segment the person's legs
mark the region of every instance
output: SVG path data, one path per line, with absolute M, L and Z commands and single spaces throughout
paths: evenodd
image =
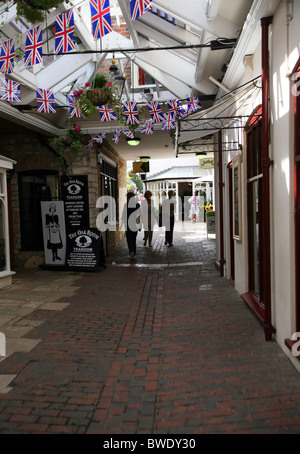
M 149 232 L 150 231 L 146 230 L 144 232 L 144 246 L 146 246 L 149 236 Z
M 153 246 L 152 245 L 153 232 L 150 228 L 148 234 L 149 247 Z
M 169 240 L 169 245 L 172 245 L 173 243 L 173 238 L 174 224 L 175 222 L 174 217 L 171 217 L 170 219 L 170 223 Z

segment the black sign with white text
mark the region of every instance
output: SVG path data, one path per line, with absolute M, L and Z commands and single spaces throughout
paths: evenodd
M 88 186 L 88 179 L 87 175 L 79 175 L 81 176 L 62 177 L 62 198 L 64 202 L 65 212 L 66 231 L 69 232 L 75 229 L 83 229 L 89 227 L 89 209 Z
M 96 271 L 99 266 L 99 260 L 102 237 L 98 229 L 94 228 L 89 228 L 87 229 L 80 229 L 67 233 L 67 246 L 66 267 L 68 270 L 87 271 Z

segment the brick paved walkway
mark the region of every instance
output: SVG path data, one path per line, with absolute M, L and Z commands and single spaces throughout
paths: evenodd
M 204 224 L 188 225 L 185 231 L 175 233 L 173 248 L 164 247 L 162 231 L 155 231 L 153 249 L 143 247 L 140 233 L 136 264 L 129 263 L 126 245 L 122 244 L 108 260 L 107 268 L 96 273 L 78 273 L 51 271 L 19 271 L 14 278 L 13 286 L 0 291 L 0 329 L 7 337 L 7 357 L 0 360 L 0 434 L 41 433 L 104 434 L 137 434 L 300 433 L 300 376 L 275 342 L 265 342 L 262 327 L 227 280 L 220 277 L 214 266 L 215 256 L 214 240 L 206 236 Z

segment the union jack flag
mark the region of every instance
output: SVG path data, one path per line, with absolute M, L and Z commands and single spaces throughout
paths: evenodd
M 153 124 L 152 120 L 146 120 L 144 125 L 143 126 L 141 130 L 141 133 L 148 135 L 153 134 Z
M 83 117 L 80 113 L 77 105 L 74 100 L 74 96 L 72 95 L 68 95 L 68 99 L 70 110 L 70 117 L 74 117 L 83 118 Z
M 20 102 L 21 101 L 20 96 L 20 84 L 17 82 L 7 79 L 3 78 L 1 81 L 0 95 L 0 99 L 8 101 L 16 102 Z
M 132 22 L 133 21 L 135 20 L 142 15 L 148 10 L 152 8 L 151 4 L 152 0 L 130 0 L 130 5 Z
M 165 119 L 162 123 L 162 130 L 167 130 L 176 128 L 175 127 L 175 116 L 174 112 L 169 112 L 169 113 L 165 115 Z
M 109 0 L 90 0 L 90 6 L 92 26 L 94 41 L 111 32 L 112 32 L 111 20 L 110 11 Z
M 187 98 L 187 114 L 193 113 L 200 109 L 201 109 L 200 101 L 198 97 L 197 96 L 193 97 Z
M 181 106 L 180 106 L 177 112 L 178 112 L 178 117 L 181 118 L 182 118 L 186 116 L 188 112 L 187 113 L 187 108 L 184 106 L 185 107 Z
M 31 66 L 37 64 L 42 63 L 42 25 L 27 31 L 25 48 L 25 52 L 24 65 L 27 66 Z
M 151 116 L 152 120 L 153 123 L 157 123 L 163 121 L 164 121 L 164 116 L 162 111 L 157 101 L 153 102 L 153 101 L 151 102 L 147 102 L 147 106 Z
M 123 132 L 126 136 L 130 138 L 134 138 L 134 134 L 131 130 L 127 129 L 129 130 L 123 130 Z
M 126 124 L 138 124 L 140 123 L 138 115 L 137 105 L 135 101 L 133 102 L 129 102 L 123 103 L 124 112 L 126 117 Z
M 0 61 L 0 72 L 4 72 L 5 74 L 9 74 L 13 72 L 14 62 L 15 49 L 14 48 L 15 39 L 13 38 L 1 44 Z
M 95 136 L 94 137 L 94 141 L 101 144 L 105 138 L 107 134 L 107 132 L 103 132 L 105 133 L 101 133 Z
M 101 105 L 103 106 L 98 106 L 98 108 L 100 115 L 100 120 L 104 122 L 108 122 L 110 121 L 117 120 L 116 114 L 115 113 L 113 109 L 106 106 L 107 105 Z
M 178 110 L 181 108 L 180 103 L 178 99 L 173 99 L 175 100 L 169 100 L 168 103 L 169 111 L 170 113 L 174 113 L 175 117 L 176 120 L 178 116 Z
M 74 35 L 74 19 L 73 10 L 72 8 L 66 12 L 56 16 L 55 37 L 55 55 L 63 52 L 69 52 L 75 48 Z
M 95 141 L 94 138 L 96 136 L 92 135 L 94 136 L 91 136 L 87 144 L 86 148 L 91 149 L 92 149 Z
M 37 104 L 37 108 L 39 113 L 56 113 L 55 106 L 54 95 L 52 91 L 50 91 L 43 89 L 37 88 L 36 90 Z
M 112 139 L 115 144 L 118 144 L 120 137 L 121 134 L 123 130 L 123 128 L 121 128 L 117 130 L 116 129 L 114 134 L 112 138 Z

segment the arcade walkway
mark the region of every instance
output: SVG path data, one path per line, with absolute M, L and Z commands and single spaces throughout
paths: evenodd
M 300 433 L 300 376 L 275 342 L 265 342 L 262 327 L 227 280 L 220 277 L 215 268 L 215 243 L 212 236 L 207 238 L 204 224 L 187 223 L 184 231 L 175 233 L 173 249 L 163 245 L 163 231 L 155 231 L 153 249 L 143 247 L 140 233 L 136 264 L 130 264 L 125 243 L 108 259 L 107 268 L 95 273 L 81 273 L 50 271 L 17 271 L 12 287 L 0 291 L 0 330 L 7 336 L 7 358 L 0 358 L 0 434 L 71 433 L 76 434 L 177 434 Z

